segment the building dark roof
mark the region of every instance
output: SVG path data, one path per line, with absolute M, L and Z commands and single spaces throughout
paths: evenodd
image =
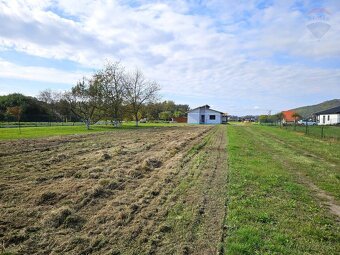
M 340 114 L 340 106 L 336 106 L 338 107 L 331 108 L 323 111 L 317 112 L 316 111 L 315 115 L 330 114 Z

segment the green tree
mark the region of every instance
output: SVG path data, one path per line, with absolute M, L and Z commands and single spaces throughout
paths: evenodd
M 42 102 L 33 97 L 26 96 L 18 93 L 13 94 L 6 95 L 4 96 L 0 96 L 0 112 L 2 112 L 2 118 L 7 120 L 14 119 L 11 114 L 6 114 L 7 108 L 17 106 L 21 107 L 21 121 L 47 121 L 51 118 L 46 108 Z
M 7 110 L 7 114 L 11 115 L 15 117 L 18 123 L 19 131 L 20 135 L 21 133 L 21 128 L 20 123 L 22 112 L 22 108 L 19 106 L 14 106 L 12 107 L 8 107 Z
M 260 115 L 259 118 L 259 122 L 262 123 L 267 123 L 268 121 L 268 115 Z
M 182 111 L 178 110 L 177 110 L 173 113 L 173 117 L 181 117 L 185 115 Z
M 112 63 L 108 62 L 103 70 L 99 71 L 96 75 L 100 81 L 103 98 L 103 110 L 106 116 L 110 118 L 116 128 L 123 119 L 123 106 L 126 93 L 126 75 L 124 69 L 119 62 Z
M 279 122 L 280 126 L 281 128 L 282 126 L 283 116 L 284 118 L 283 112 L 280 112 L 276 114 L 276 116 Z
M 298 121 L 301 117 L 301 115 L 295 112 L 295 113 L 292 114 L 292 117 L 294 118 L 294 122 L 296 125 L 297 119 Z
M 300 116 L 299 114 L 295 112 L 295 113 L 292 114 L 292 116 L 294 119 L 294 130 L 296 130 L 296 128 L 297 120 L 301 118 L 301 114 Z
M 162 111 L 159 115 L 159 119 L 163 120 L 168 121 L 172 118 L 172 114 L 171 111 L 164 111 L 163 113 Z
M 69 103 L 71 109 L 73 113 L 83 120 L 88 130 L 90 129 L 90 125 L 95 123 L 99 121 L 103 115 L 102 107 L 103 103 L 102 92 L 101 87 L 100 80 L 97 76 L 93 76 L 89 79 L 84 77 L 83 80 L 78 82 L 77 85 L 72 88 L 70 92 L 65 94 L 65 98 Z

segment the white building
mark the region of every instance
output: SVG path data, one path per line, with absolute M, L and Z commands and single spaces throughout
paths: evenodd
M 226 118 L 223 113 L 212 109 L 211 110 L 209 105 L 203 105 L 205 106 L 198 107 L 188 111 L 188 121 L 187 119 L 188 124 L 222 124 L 225 120 L 226 122 Z
M 338 106 L 330 109 L 315 113 L 318 125 L 335 125 L 340 124 L 340 106 Z

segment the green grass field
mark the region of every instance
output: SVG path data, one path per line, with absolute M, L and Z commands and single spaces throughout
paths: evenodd
M 19 139 L 37 138 L 55 136 L 66 135 L 83 134 L 97 132 L 103 132 L 123 130 L 129 129 L 144 128 L 149 128 L 169 126 L 182 126 L 186 124 L 178 123 L 174 124 L 166 123 L 140 123 L 139 127 L 135 127 L 135 122 L 127 122 L 120 127 L 116 128 L 111 125 L 92 125 L 90 130 L 86 129 L 85 125 L 67 126 L 55 126 L 33 127 L 21 127 L 21 133 L 19 132 L 19 128 L 0 128 L 0 140 Z
M 336 142 L 328 142 L 308 137 L 283 129 L 253 125 L 229 125 L 228 130 L 229 175 L 228 190 L 228 202 L 227 217 L 225 223 L 227 227 L 225 245 L 227 254 L 337 254 L 340 249 L 340 234 L 339 222 L 334 214 L 329 211 L 340 199 L 340 144 Z M 330 197 L 325 199 L 325 193 Z
M 204 254 L 237 255 L 269 254 L 286 255 L 322 254 L 327 255 L 340 254 L 340 141 L 336 139 L 322 139 L 285 129 L 246 123 L 213 126 L 176 124 L 142 124 L 137 130 L 132 122 L 117 129 L 110 126 L 93 126 L 93 130 L 87 131 L 84 126 L 66 127 L 22 128 L 23 136 L 30 138 L 78 133 L 99 132 L 95 135 L 56 137 L 52 139 L 41 139 L 6 141 L 0 143 L 0 162 L 2 169 L 0 177 L 0 195 L 5 206 L 0 207 L 0 215 L 3 215 L 4 237 L 0 237 L 4 251 L 13 254 L 52 254 L 91 254 L 128 254 Z M 18 139 L 18 129 L 0 129 L 0 139 Z M 90 232 L 102 234 L 93 236 Z M 63 212 L 69 214 L 64 219 Z
M 82 126 L 85 124 L 82 122 L 20 122 L 20 126 L 23 127 L 38 127 L 57 126 Z M 14 128 L 19 126 L 19 124 L 18 122 L 14 122 L 0 121 L 0 128 Z
M 292 131 L 307 135 L 313 137 L 317 138 L 330 139 L 335 139 L 340 140 L 340 126 L 311 126 L 305 127 L 307 126 L 300 126 L 288 125 L 290 126 L 286 126 L 280 127 L 284 129 L 288 131 Z M 269 127 L 275 128 L 281 128 L 276 125 L 275 126 L 271 126 Z M 264 126 L 268 126 L 266 125 L 261 125 Z

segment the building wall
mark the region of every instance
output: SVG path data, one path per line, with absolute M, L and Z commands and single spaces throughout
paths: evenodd
M 188 115 L 188 122 L 186 123 L 193 124 L 199 124 L 200 122 L 200 109 L 198 108 L 199 109 L 194 109 L 194 110 L 189 112 Z
M 200 124 L 200 119 L 202 114 L 203 115 L 205 116 L 205 120 L 204 124 L 221 124 L 222 122 L 222 114 L 218 112 L 210 110 L 211 109 L 198 108 L 188 113 L 188 123 L 191 124 Z M 210 115 L 215 115 L 215 120 L 210 120 Z
M 205 112 L 205 123 L 208 124 L 221 124 L 222 122 L 222 114 L 214 111 L 209 110 L 211 109 L 206 109 Z M 211 115 L 215 115 L 215 120 L 210 120 L 209 116 Z
M 321 114 L 323 115 L 318 115 L 317 119 L 318 123 L 318 125 L 334 125 L 340 123 L 340 114 Z

